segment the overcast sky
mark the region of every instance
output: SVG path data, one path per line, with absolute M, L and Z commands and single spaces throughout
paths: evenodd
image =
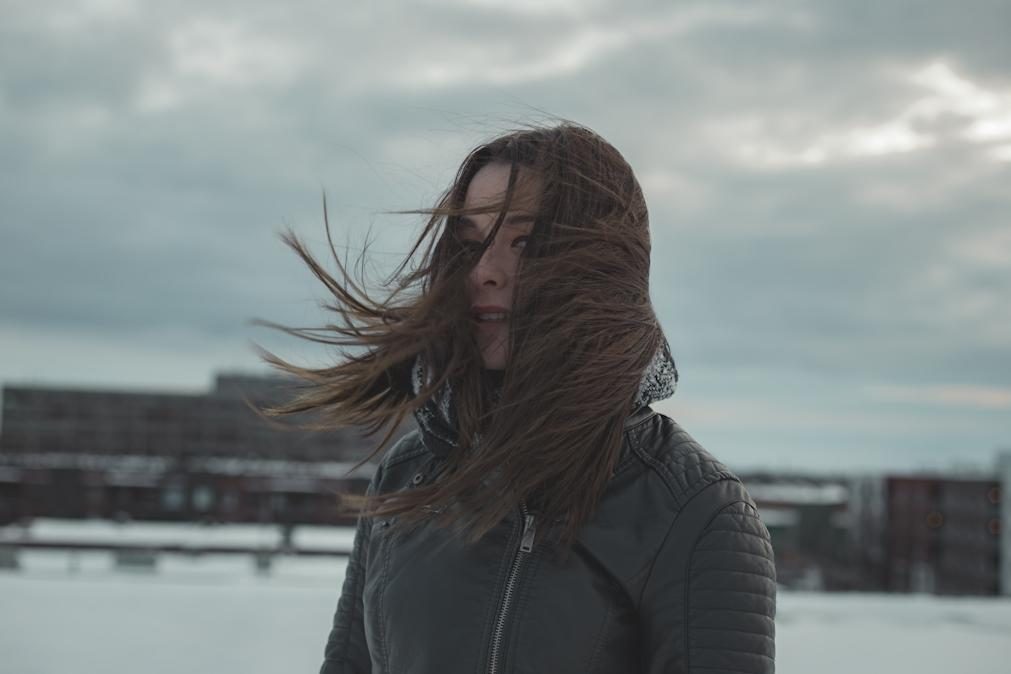
M 521 0 L 377 2 L 144 2 L 125 0 L 0 1 L 0 383 L 204 390 L 217 370 L 257 371 L 251 339 L 301 363 L 325 364 L 325 350 L 248 325 L 253 317 L 312 327 L 329 319 L 318 306 L 325 292 L 276 236 L 287 225 L 325 254 L 320 195 L 325 189 L 338 242 L 360 247 L 370 230 L 376 272 L 389 267 L 419 230 L 418 218 L 383 213 L 431 205 L 471 146 L 515 125 L 563 117 L 589 126 L 617 145 L 637 171 L 650 205 L 653 240 L 652 296 L 683 376 L 676 396 L 659 406 L 732 468 L 787 467 L 808 470 L 988 469 L 999 449 L 1011 449 L 1011 3 L 1004 0 L 894 2 L 871 0 L 760 3 Z

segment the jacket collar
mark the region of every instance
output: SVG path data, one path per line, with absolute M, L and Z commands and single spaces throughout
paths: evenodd
M 457 422 L 452 387 L 447 383 L 414 412 L 423 443 L 435 455 L 443 457 L 457 444 Z M 649 405 L 657 401 L 670 397 L 677 388 L 678 372 L 668 344 L 665 338 L 641 377 L 639 389 L 633 402 L 633 411 L 623 424 L 626 429 L 652 415 Z M 412 392 L 417 395 L 426 382 L 431 381 L 424 359 L 420 354 L 413 363 L 411 374 Z
M 642 405 L 630 414 L 626 419 L 624 423 L 624 429 L 626 430 L 651 417 L 655 414 L 654 410 L 648 405 Z

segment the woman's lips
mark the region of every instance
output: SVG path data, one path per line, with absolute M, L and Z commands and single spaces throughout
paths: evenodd
M 503 323 L 508 321 L 509 313 L 506 308 L 498 305 L 474 305 L 471 309 L 472 316 L 478 323 Z

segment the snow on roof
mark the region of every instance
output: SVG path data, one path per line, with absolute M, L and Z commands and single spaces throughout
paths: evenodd
M 192 523 L 145 522 L 118 523 L 107 520 L 66 520 L 39 518 L 31 522 L 29 526 L 11 525 L 0 527 L 0 542 L 16 544 L 20 542 L 35 541 L 39 542 L 120 546 L 131 545 L 150 547 L 179 546 L 196 549 L 209 547 L 264 548 L 273 549 L 279 547 L 282 541 L 282 528 L 276 524 L 264 525 L 256 524 L 203 525 Z M 292 542 L 297 549 L 339 550 L 349 551 L 353 545 L 354 530 L 346 527 L 300 526 L 293 530 Z
M 792 508 L 760 508 L 759 514 L 762 521 L 767 527 L 790 527 L 795 526 L 799 523 L 800 515 L 796 509 Z
M 811 505 L 822 505 L 845 504 L 848 500 L 848 489 L 846 485 L 831 483 L 773 483 L 748 483 L 747 488 L 752 498 L 760 502 L 778 502 Z
M 185 465 L 189 472 L 204 471 L 217 474 L 269 477 L 293 477 L 339 479 L 357 478 L 370 480 L 376 469 L 375 463 L 366 463 L 349 475 L 355 462 L 318 462 L 212 456 L 208 457 L 190 458 Z M 0 468 L 24 467 L 29 468 L 75 468 L 87 470 L 110 471 L 121 476 L 131 473 L 134 480 L 141 479 L 138 475 L 166 473 L 180 465 L 178 459 L 162 456 L 83 454 L 61 453 L 34 453 L 29 454 L 5 456 L 4 461 L 7 465 Z

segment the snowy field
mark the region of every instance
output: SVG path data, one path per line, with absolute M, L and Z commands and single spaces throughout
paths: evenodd
M 335 558 L 281 558 L 266 574 L 255 571 L 250 555 L 202 556 L 162 555 L 153 571 L 128 571 L 116 568 L 109 553 L 32 551 L 20 553 L 21 569 L 0 571 L 0 670 L 3 674 L 178 674 L 264 674 L 317 672 L 345 564 Z M 923 596 L 829 595 L 780 592 L 777 626 L 777 671 L 781 674 L 851 674 L 855 672 L 890 674 L 1007 674 L 1011 669 L 1011 601 L 1004 599 L 947 599 Z

